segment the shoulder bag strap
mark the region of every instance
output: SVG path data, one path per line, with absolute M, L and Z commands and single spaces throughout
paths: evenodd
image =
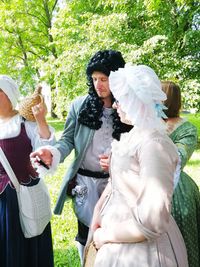
M 7 159 L 4 152 L 3 151 L 1 147 L 0 148 L 0 161 L 4 168 L 6 172 L 14 186 L 17 191 L 19 191 L 19 187 L 20 185 L 14 172 L 13 171 L 12 166 L 11 168 L 10 164 Z

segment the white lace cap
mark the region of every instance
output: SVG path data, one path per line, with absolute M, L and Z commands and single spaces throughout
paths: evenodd
M 132 124 L 141 128 L 148 128 L 161 130 L 165 129 L 165 124 L 162 119 L 164 113 L 160 114 L 160 113 L 164 107 L 161 103 L 167 98 L 165 93 L 162 90 L 161 83 L 158 77 L 154 71 L 150 67 L 143 65 L 131 65 L 129 62 L 124 68 L 120 68 L 114 72 L 112 71 L 109 77 L 110 89 L 116 100 L 118 100 L 121 108 L 127 115 L 130 120 L 131 120 Z
M 19 99 L 20 93 L 18 89 L 18 87 L 14 80 L 8 76 L 4 75 L 0 75 L 0 87 L 8 97 L 11 102 L 11 103 L 14 109 L 16 107 L 18 99 Z

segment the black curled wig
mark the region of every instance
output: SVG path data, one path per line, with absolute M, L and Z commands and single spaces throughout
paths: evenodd
M 80 123 L 92 129 L 98 130 L 102 126 L 102 122 L 101 118 L 103 113 L 103 107 L 104 103 L 98 96 L 95 90 L 92 78 L 93 71 L 98 71 L 103 73 L 107 76 L 109 76 L 111 71 L 114 71 L 121 67 L 124 67 L 125 63 L 124 59 L 119 51 L 111 50 L 101 50 L 96 53 L 90 60 L 87 66 L 86 71 L 87 78 L 88 82 L 87 84 L 89 88 L 88 95 L 81 108 L 78 119 Z M 121 122 L 115 109 L 112 115 L 113 117 L 113 131 L 112 136 L 119 141 L 121 133 L 130 131 L 132 127 Z M 112 94 L 112 104 L 115 100 Z

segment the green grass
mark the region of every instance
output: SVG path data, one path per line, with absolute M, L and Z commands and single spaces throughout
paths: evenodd
M 72 209 L 70 201 L 66 201 L 63 211 L 61 215 L 53 215 L 51 223 L 52 227 L 52 231 L 54 250 L 54 259 L 56 267 L 80 267 L 79 259 L 74 239 L 77 229 L 75 216 Z M 63 163 L 61 164 L 53 177 L 47 177 L 46 180 L 50 193 L 52 201 L 52 209 L 54 208 L 57 198 L 62 181 L 63 176 L 66 169 L 69 163 L 69 158 Z
M 80 267 L 79 259 L 74 238 L 76 234 L 77 228 L 75 216 L 72 209 L 70 201 L 67 201 L 64 206 L 64 209 L 61 215 L 59 216 L 54 215 L 52 219 L 52 230 L 54 250 L 54 255 L 55 267 Z M 64 174 L 73 157 L 73 153 L 64 161 L 64 163 L 60 164 L 58 169 L 56 173 L 53 177 L 47 177 L 46 180 L 50 193 L 52 201 L 52 210 L 55 205 Z M 185 169 L 190 176 L 195 180 L 200 188 L 200 147 L 198 144 L 198 147 L 193 154 L 187 165 Z M 57 139 L 60 137 L 64 126 L 64 122 L 57 120 L 52 119 L 48 119 L 49 124 L 54 127 L 56 131 L 56 135 Z M 197 127 L 199 138 L 200 136 L 200 115 L 186 114 L 188 115 L 183 115 Z
M 74 239 L 76 235 L 77 231 L 76 219 L 71 205 L 71 201 L 70 200 L 65 203 L 63 211 L 61 215 L 53 215 L 51 222 L 52 230 L 53 241 L 54 251 L 54 259 L 55 267 L 81 267 L 80 263 L 79 258 Z M 73 153 L 67 157 L 64 162 L 60 164 L 54 176 L 49 176 L 45 178 L 46 182 L 48 186 L 51 197 L 52 205 L 52 210 L 54 209 L 61 185 L 64 174 L 68 167 L 73 157 Z M 49 118 L 48 123 L 54 128 L 56 132 L 56 136 L 57 140 L 58 140 L 62 133 L 64 126 L 64 122 L 62 121 Z

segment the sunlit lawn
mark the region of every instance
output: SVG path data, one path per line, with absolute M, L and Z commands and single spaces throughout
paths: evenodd
M 61 215 L 53 215 L 52 222 L 51 221 L 52 226 L 52 230 L 54 250 L 54 257 L 55 267 L 80 267 L 79 257 L 76 249 L 76 245 L 74 239 L 76 232 L 77 227 L 75 217 L 73 211 L 71 207 L 71 202 L 70 200 L 65 203 L 63 211 Z M 71 161 L 73 156 L 71 155 L 63 162 L 65 163 L 60 164 L 58 169 L 53 177 L 47 177 L 46 181 L 48 185 L 52 201 L 52 209 L 54 208 L 65 171 L 69 165 Z M 53 120 L 49 119 L 48 122 L 54 127 L 56 131 L 56 136 L 58 140 L 62 132 L 64 125 L 64 123 L 58 120 Z
M 59 216 L 54 215 L 52 219 L 52 230 L 54 247 L 55 267 L 80 267 L 79 259 L 75 243 L 74 238 L 76 234 L 76 222 L 75 217 L 73 211 L 71 207 L 71 203 L 69 200 L 65 205 L 62 214 Z M 52 200 L 52 208 L 54 207 L 62 181 L 64 173 L 71 161 L 73 156 L 71 154 L 65 161 L 64 163 L 60 164 L 59 168 L 56 173 L 53 177 L 47 177 L 46 179 L 50 192 Z M 198 147 L 193 154 L 185 169 L 191 177 L 195 180 L 200 188 L 200 143 Z M 57 139 L 61 134 L 63 129 L 64 123 L 58 120 L 54 120 L 48 119 L 49 123 L 56 129 L 56 133 Z M 190 121 L 197 126 L 199 137 L 200 135 L 200 116 L 189 114 L 187 116 Z

